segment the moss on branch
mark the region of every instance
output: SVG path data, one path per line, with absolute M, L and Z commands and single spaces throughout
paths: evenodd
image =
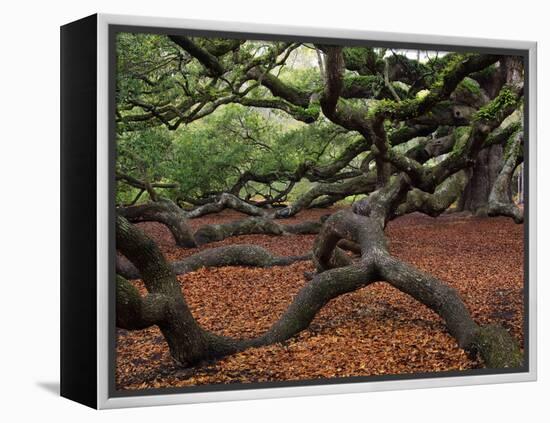
M 516 106 L 518 101 L 518 96 L 510 87 L 505 86 L 501 90 L 498 96 L 487 104 L 479 109 L 474 115 L 474 120 L 481 122 L 488 122 L 498 120 L 500 114 L 504 112 L 507 108 Z

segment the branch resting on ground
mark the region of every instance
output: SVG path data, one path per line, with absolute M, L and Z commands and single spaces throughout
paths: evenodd
M 173 359 L 182 366 L 189 366 L 203 360 L 226 356 L 250 347 L 266 345 L 284 341 L 307 328 L 319 310 L 332 299 L 370 284 L 381 279 L 413 297 L 439 314 L 444 320 L 451 335 L 456 338 L 459 346 L 473 353 L 479 353 L 488 367 L 519 367 L 522 363 L 522 355 L 512 338 L 504 330 L 487 327 L 479 327 L 474 323 L 456 291 L 433 278 L 390 256 L 387 250 L 382 226 L 379 220 L 354 214 L 350 211 L 337 212 L 326 221 L 316 241 L 314 252 L 315 260 L 323 270 L 301 289 L 280 319 L 263 335 L 250 339 L 237 339 L 220 336 L 204 330 L 191 314 L 175 275 L 174 268 L 167 263 L 156 244 L 123 218 L 117 216 L 117 247 L 139 270 L 149 294 L 143 298 L 131 294 L 123 279 L 119 278 L 117 284 L 127 288 L 116 290 L 125 294 L 117 297 L 117 311 L 121 310 L 116 324 L 127 329 L 141 328 L 150 324 L 157 324 L 168 342 Z M 333 252 L 341 239 L 348 239 L 361 247 L 361 259 L 357 262 L 334 268 Z M 207 258 L 189 258 L 194 263 L 184 266 L 185 270 L 210 263 Z M 259 252 L 253 251 L 250 256 L 254 260 Z M 214 254 L 208 251 L 199 254 Z

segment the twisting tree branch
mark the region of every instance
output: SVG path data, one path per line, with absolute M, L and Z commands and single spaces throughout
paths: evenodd
M 188 38 L 189 37 L 182 36 L 169 36 L 170 39 L 180 47 L 194 57 L 204 66 L 216 76 L 221 76 L 224 72 L 223 66 L 222 66 L 217 57 L 210 53 L 206 50 L 200 47 Z
M 286 340 L 308 327 L 319 310 L 333 298 L 356 290 L 382 278 L 398 289 L 410 295 L 439 314 L 444 320 L 451 335 L 456 338 L 459 346 L 473 352 L 479 352 L 489 367 L 514 367 L 522 365 L 522 357 L 518 347 L 504 329 L 493 327 L 478 327 L 471 318 L 466 308 L 455 291 L 433 278 L 390 256 L 387 251 L 383 230 L 378 220 L 345 211 L 334 214 L 327 221 L 317 239 L 314 250 L 315 260 L 320 271 L 297 295 L 279 320 L 264 335 L 248 340 L 239 340 L 216 335 L 202 329 L 190 312 L 173 271 L 153 242 L 122 218 L 117 218 L 117 247 L 138 269 L 150 294 L 142 300 L 127 288 L 118 290 L 124 294 L 117 297 L 117 306 L 121 311 L 121 325 L 127 328 L 140 328 L 148 324 L 157 324 L 168 342 L 172 356 L 177 363 L 186 366 L 205 359 L 224 356 L 252 346 L 268 345 Z M 362 259 L 357 263 L 343 265 L 332 257 L 337 244 L 342 239 L 347 239 L 359 245 Z M 198 264 L 204 265 L 205 261 L 201 259 Z
M 506 152 L 502 168 L 491 190 L 488 203 L 488 215 L 495 216 L 501 215 L 513 218 L 516 223 L 523 223 L 523 211 L 513 202 L 511 194 L 511 182 L 514 171 L 521 161 L 521 149 L 523 138 L 523 133 L 520 130 L 510 137 L 506 148 Z

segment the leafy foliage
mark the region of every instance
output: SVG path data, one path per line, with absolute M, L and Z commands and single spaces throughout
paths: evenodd
M 167 180 L 178 183 L 177 190 L 165 190 L 163 194 L 172 199 L 200 198 L 209 194 L 227 191 L 236 183 L 240 175 L 246 171 L 262 174 L 273 172 L 295 172 L 300 164 L 307 162 L 328 164 L 357 137 L 345 133 L 327 121 L 320 121 L 312 125 L 305 125 L 290 119 L 280 112 L 259 110 L 238 105 L 226 105 L 215 113 L 176 131 L 167 131 L 163 126 L 125 133 L 118 140 L 118 166 L 121 172 L 131 175 L 138 179 L 153 182 Z M 119 184 L 117 202 L 127 202 L 136 191 Z M 266 192 L 262 184 L 251 183 L 251 192 Z
M 427 108 L 429 119 L 451 108 L 446 85 L 457 69 L 476 54 L 424 52 L 422 61 L 418 50 L 416 60 L 411 51 L 366 47 L 346 47 L 341 50 L 345 68 L 342 78 L 342 96 L 338 101 L 341 117 L 325 116 L 321 107 L 326 81 L 326 46 L 303 43 L 192 37 L 183 41 L 162 35 L 119 32 L 117 40 L 117 129 L 119 136 L 120 171 L 146 183 L 167 182 L 177 185 L 176 189 L 164 190 L 159 193 L 174 200 L 199 202 L 225 191 L 230 191 L 244 199 L 260 201 L 269 197 L 272 191 L 283 192 L 288 188 L 292 190 L 282 197 L 281 202 L 290 201 L 307 191 L 319 180 L 310 176 L 299 182 L 288 175 L 301 169 L 332 164 L 361 133 L 368 143 L 373 143 L 371 124 L 382 118 L 384 131 L 391 135 L 399 129 L 407 130 L 406 119 L 417 118 Z M 497 119 L 501 111 L 517 100 L 517 96 L 505 90 L 494 100 L 477 111 L 474 116 L 478 120 Z M 366 153 L 360 151 L 330 175 L 333 183 L 339 183 L 357 174 Z M 454 85 L 463 98 L 481 97 L 480 83 L 471 78 L 463 78 Z M 128 203 L 140 190 L 121 182 L 117 195 L 118 203 Z M 251 173 L 260 177 L 247 179 L 242 187 L 234 188 L 242 176 Z M 262 178 L 275 173 L 281 177 Z

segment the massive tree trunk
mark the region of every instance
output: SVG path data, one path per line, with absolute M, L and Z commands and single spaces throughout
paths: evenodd
M 467 210 L 478 215 L 487 215 L 489 211 L 489 198 L 494 185 L 504 164 L 504 153 L 502 145 L 498 143 L 494 143 L 478 152 L 473 169 L 471 171 L 470 180 L 465 190 L 459 206 L 460 210 Z M 521 58 L 515 57 L 506 57 L 501 61 L 497 72 L 498 76 L 494 81 L 501 93 L 506 92 L 510 88 L 523 91 L 523 62 Z M 517 124 L 521 125 L 522 116 L 520 112 L 515 120 L 515 124 L 508 125 L 508 129 L 513 131 Z M 491 96 L 496 96 L 492 103 L 499 104 L 499 97 L 496 90 Z M 506 135 L 506 129 L 504 129 L 500 135 Z M 490 116 L 493 121 L 496 116 Z M 498 140 L 499 134 L 494 137 Z
M 464 190 L 458 206 L 458 210 L 463 211 L 468 211 L 476 215 L 486 216 L 488 212 L 488 203 L 490 193 L 499 173 L 502 164 L 503 156 L 503 149 L 500 144 L 496 144 L 480 151 L 474 165 L 469 171 L 469 181 Z

